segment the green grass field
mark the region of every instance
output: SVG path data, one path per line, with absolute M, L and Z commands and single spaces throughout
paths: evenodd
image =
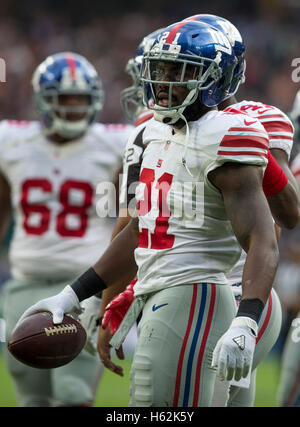
M 100 407 L 127 407 L 129 399 L 129 375 L 131 360 L 120 362 L 124 368 L 124 377 L 121 378 L 107 370 L 105 371 L 97 393 L 95 406 Z M 261 364 L 258 370 L 255 406 L 260 407 L 277 407 L 276 396 L 279 378 L 279 371 L 280 367 L 279 362 L 275 359 L 268 359 Z M 12 382 L 10 377 L 5 367 L 1 353 L 0 354 L 0 407 L 13 407 L 17 406 Z

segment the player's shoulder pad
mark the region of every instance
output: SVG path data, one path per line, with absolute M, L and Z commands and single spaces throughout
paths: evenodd
M 169 136 L 169 126 L 158 121 L 153 118 L 150 118 L 146 123 L 145 129 L 143 135 L 143 143 L 145 146 L 151 142 L 157 140 L 161 140 Z
M 220 118 L 224 120 L 224 132 L 218 146 L 217 156 L 225 161 L 235 161 L 245 163 L 263 164 L 266 162 L 268 150 L 269 142 L 268 134 L 261 122 L 257 119 L 235 108 L 229 108 L 221 112 Z
M 134 128 L 130 135 L 127 143 L 127 147 L 136 145 L 139 146 L 143 146 L 143 135 L 148 122 L 149 121 L 147 121 L 140 124 Z
M 272 105 L 264 104 L 261 102 L 244 100 L 231 106 L 246 113 L 252 117 L 259 119 L 264 126 L 268 132 L 272 132 L 278 131 L 292 133 L 292 135 L 294 131 L 294 127 L 288 115 L 278 108 Z
M 154 113 L 153 110 L 147 109 L 146 109 L 140 113 L 136 120 L 135 125 L 136 126 L 138 126 L 143 123 L 146 122 L 152 118 L 153 118 Z
M 132 132 L 136 128 L 129 124 L 111 124 L 95 123 L 90 126 L 89 134 L 94 136 L 94 138 L 104 146 L 106 146 L 110 151 L 114 151 L 117 155 L 122 157 L 127 142 Z
M 97 134 L 101 135 L 102 134 L 118 134 L 126 132 L 131 132 L 134 128 L 135 127 L 130 124 L 116 123 L 105 123 L 95 122 L 90 126 L 90 130 Z
M 32 136 L 36 134 L 41 132 L 41 123 L 38 121 L 32 121 L 10 120 L 2 120 L 0 123 L 0 144 L 5 143 L 6 146 L 12 146 L 19 145 L 23 143 L 27 143 L 32 141 Z
M 250 134 L 248 133 L 254 132 L 254 129 L 261 131 L 266 137 L 268 137 L 263 125 L 261 123 L 259 119 L 250 116 L 246 113 L 236 108 L 231 106 L 222 111 L 218 112 L 219 125 L 216 126 L 223 132 L 233 132 L 232 128 L 241 135 L 244 133 Z M 216 124 L 215 120 L 212 121 Z
M 238 108 L 260 121 L 269 135 L 269 148 L 281 149 L 287 153 L 288 157 L 290 157 L 293 144 L 294 134 L 294 127 L 292 122 L 288 116 L 277 107 L 261 103 L 262 102 L 247 101 L 243 101 L 233 106 Z

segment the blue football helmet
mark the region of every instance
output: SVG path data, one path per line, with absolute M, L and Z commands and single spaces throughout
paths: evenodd
M 236 59 L 229 41 L 223 32 L 208 24 L 195 21 L 182 21 L 166 28 L 158 37 L 149 52 L 144 54 L 141 75 L 141 79 L 144 89 L 144 99 L 148 107 L 153 109 L 155 118 L 169 124 L 175 123 L 182 115 L 186 107 L 192 104 L 199 98 L 204 105 L 211 107 L 218 105 L 227 98 L 231 86 L 232 76 L 236 63 Z M 187 89 L 187 95 L 181 105 L 172 106 L 172 89 L 174 85 L 180 86 Z M 168 87 L 168 105 L 163 107 L 158 105 L 158 101 L 155 91 L 155 87 L 160 84 Z M 163 75 L 161 66 L 164 62 L 176 64 L 179 68 L 176 77 L 172 80 Z M 150 87 L 154 105 L 152 105 L 147 94 Z
M 237 64 L 234 71 L 230 90 L 229 95 L 232 96 L 236 93 L 238 89 L 240 84 L 245 82 L 245 72 L 246 68 L 245 53 L 245 46 L 241 35 L 237 28 L 229 21 L 226 19 L 215 15 L 207 14 L 198 14 L 185 19 L 186 20 L 194 20 L 207 23 L 213 26 L 221 31 L 226 35 L 230 42 L 237 60 Z
M 121 105 L 124 112 L 130 121 L 135 121 L 139 115 L 145 107 L 143 103 L 143 93 L 142 86 L 140 80 L 140 71 L 143 57 L 144 53 L 150 50 L 154 42 L 163 29 L 159 29 L 155 31 L 144 37 L 142 41 L 139 45 L 135 57 L 131 58 L 128 62 L 125 69 L 126 73 L 131 77 L 133 84 L 129 87 L 125 89 L 121 92 Z
M 63 52 L 49 56 L 38 66 L 33 75 L 32 82 L 36 107 L 46 127 L 50 134 L 56 133 L 65 138 L 72 139 L 81 135 L 86 131 L 88 127 L 95 119 L 97 113 L 103 108 L 104 94 L 97 72 L 93 65 L 89 62 L 81 55 L 69 52 Z M 88 105 L 68 106 L 60 105 L 59 97 L 63 95 L 83 95 L 88 96 L 89 101 Z M 73 121 L 67 119 L 67 114 L 73 112 L 83 114 L 83 118 Z

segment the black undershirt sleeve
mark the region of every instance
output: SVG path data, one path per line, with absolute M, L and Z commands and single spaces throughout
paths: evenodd
M 136 137 L 132 145 L 128 150 L 125 155 L 125 165 L 123 169 L 124 176 L 125 175 L 123 179 L 126 179 L 126 200 L 120 203 L 120 207 L 128 208 L 130 203 L 132 207 L 134 203 L 131 201 L 135 199 L 135 190 L 139 182 L 140 172 L 142 161 L 144 149 L 143 141 L 142 136 L 143 138 L 144 127 Z M 126 167 L 126 163 L 128 163 L 127 169 Z M 132 162 L 134 158 L 136 161 Z

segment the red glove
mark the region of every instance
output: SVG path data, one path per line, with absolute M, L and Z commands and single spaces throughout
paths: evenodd
M 127 287 L 125 291 L 124 291 L 118 295 L 106 306 L 104 315 L 102 321 L 101 327 L 105 330 L 109 324 L 111 335 L 114 335 L 121 323 L 123 319 L 134 299 L 134 289 L 133 291 L 134 286 L 138 279 L 134 279 Z

